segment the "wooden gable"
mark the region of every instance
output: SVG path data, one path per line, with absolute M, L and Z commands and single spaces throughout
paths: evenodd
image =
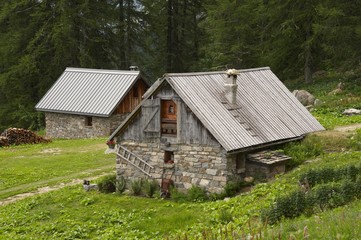
M 141 79 L 138 79 L 137 81 L 132 87 L 122 101 L 118 106 L 115 111 L 115 114 L 129 113 L 133 111 L 138 104 L 142 101 L 142 97 L 148 88 L 147 84 Z

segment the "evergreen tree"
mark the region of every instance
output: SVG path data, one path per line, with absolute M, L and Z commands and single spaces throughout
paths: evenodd
M 0 129 L 8 126 L 38 128 L 44 123 L 39 120 L 39 113 L 35 112 L 34 107 L 36 103 L 59 76 L 64 69 L 69 66 L 74 67 L 105 68 L 116 67 L 117 63 L 112 61 L 112 43 L 115 39 L 108 17 L 112 9 L 102 1 L 86 1 L 45 0 L 41 1 L 10 1 L 2 3 L 0 24 L 1 30 L 0 45 L 2 46 L 0 55 L 4 56 L 0 63 L 1 69 L 0 76 L 1 110 Z

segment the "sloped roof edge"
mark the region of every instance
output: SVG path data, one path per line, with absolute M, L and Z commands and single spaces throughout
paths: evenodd
M 98 69 L 80 68 L 67 67 L 64 71 L 35 106 L 36 111 L 49 112 L 54 112 L 68 114 L 84 115 L 91 116 L 108 117 L 112 115 L 116 108 L 122 101 L 126 95 L 138 80 L 141 78 L 145 85 L 150 86 L 149 82 L 139 71 L 119 70 Z

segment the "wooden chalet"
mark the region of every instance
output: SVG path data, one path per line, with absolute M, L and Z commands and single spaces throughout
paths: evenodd
M 268 67 L 237 71 L 173 74 L 167 74 L 152 85 L 143 97 L 143 101 L 134 110 L 112 134 L 109 138 L 116 140 L 117 145 L 114 151 L 117 155 L 117 175 L 130 179 L 146 177 L 156 179 L 161 182 L 165 180 L 174 182 L 175 186 L 181 189 L 189 189 L 193 184 L 203 187 L 209 192 L 219 192 L 230 181 L 254 175 L 260 170 L 269 178 L 284 170 L 284 163 L 288 158 L 282 154 L 267 151 L 274 146 L 303 138 L 308 133 L 325 130 L 320 124 L 292 94 Z
M 76 68 L 67 68 L 64 72 L 38 103 L 35 107 L 37 111 L 41 111 L 45 113 L 46 127 L 46 136 L 53 138 L 85 138 L 103 136 L 109 136 L 119 125 L 135 108 L 141 101 L 141 97 L 145 93 L 149 86 L 147 82 L 141 75 L 139 71 L 125 71 Z

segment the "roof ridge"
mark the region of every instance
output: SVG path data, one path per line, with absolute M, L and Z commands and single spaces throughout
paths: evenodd
M 213 71 L 209 72 L 198 72 L 180 73 L 168 73 L 164 74 L 164 77 L 171 76 L 195 76 L 204 75 L 221 74 L 225 74 L 225 71 Z M 261 71 L 264 70 L 270 70 L 270 67 L 259 67 L 261 68 L 256 68 L 244 69 L 238 70 L 240 73 L 245 72 Z
M 141 72 L 139 71 L 124 70 L 120 70 L 102 69 L 97 69 L 83 68 L 79 68 L 67 67 L 65 70 L 65 72 L 78 72 L 95 73 L 101 73 L 118 74 L 132 74 L 137 75 Z

